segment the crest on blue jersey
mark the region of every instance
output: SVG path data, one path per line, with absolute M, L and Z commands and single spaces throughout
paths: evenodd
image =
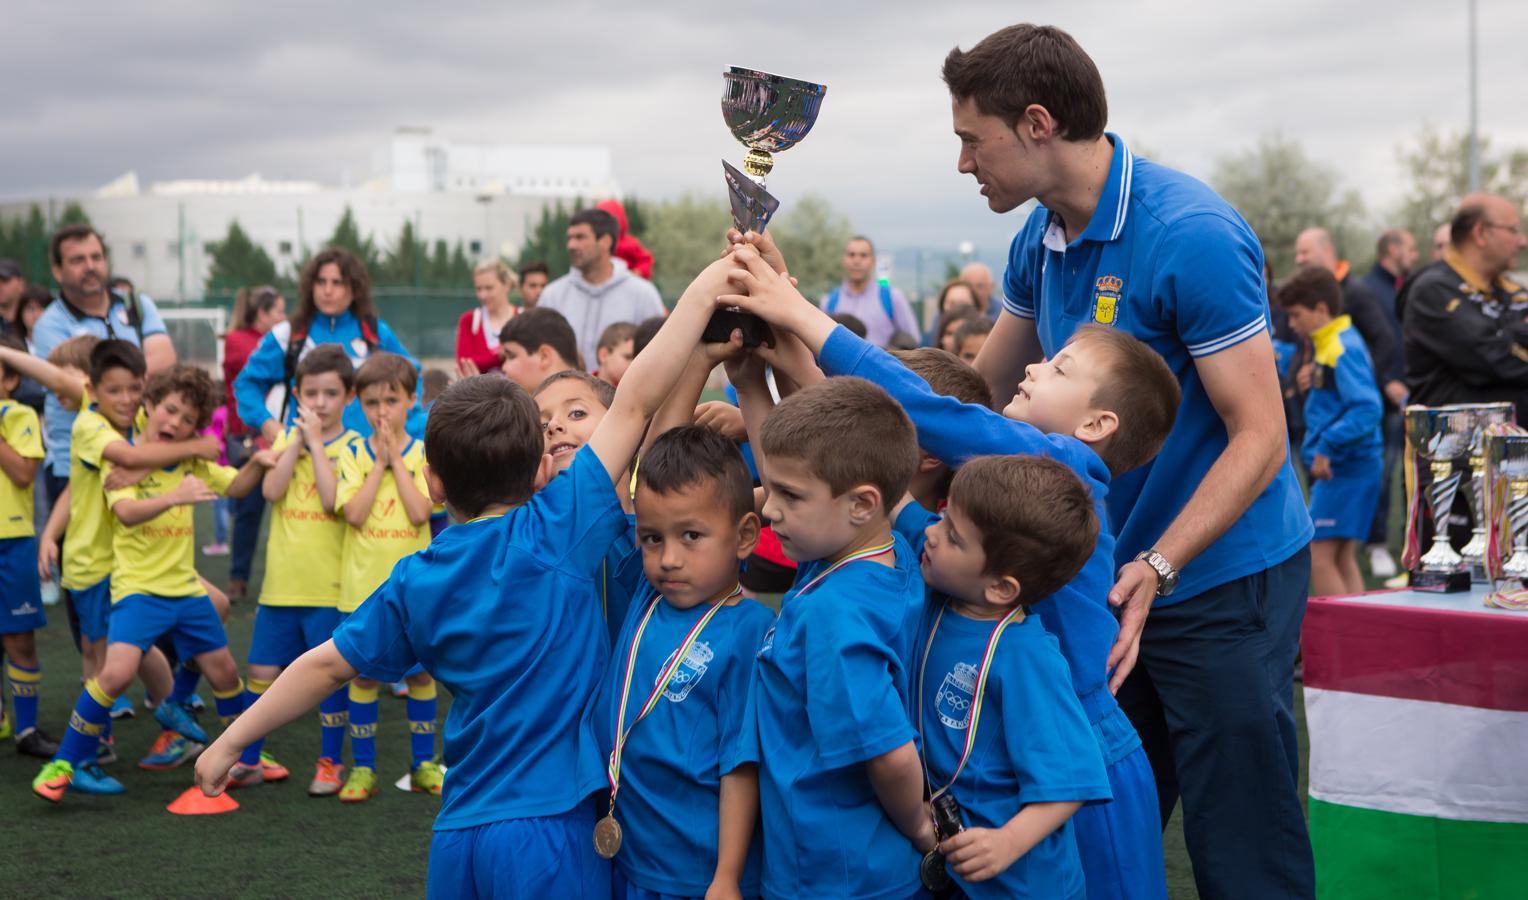
M 707 665 L 714 657 L 714 653 L 705 642 L 698 641 L 689 648 L 680 664 L 675 670 L 662 694 L 669 700 L 676 703 L 684 701 L 691 691 L 700 681 L 707 670 Z M 672 652 L 659 669 L 666 668 L 673 659 Z
M 942 723 L 951 729 L 964 730 L 969 724 L 977 672 L 975 666 L 960 661 L 944 678 L 935 699 L 936 710 Z
M 756 654 L 756 658 L 760 658 L 764 656 L 772 650 L 775 631 L 775 627 L 771 626 L 767 631 L 762 639 L 760 647 Z
M 1089 320 L 1097 325 L 1116 326 L 1119 316 L 1123 283 L 1122 279 L 1114 275 L 1103 275 L 1096 280 L 1092 312 Z

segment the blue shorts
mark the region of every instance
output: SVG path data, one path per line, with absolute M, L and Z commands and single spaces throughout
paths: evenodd
M 0 539 L 0 634 L 15 634 L 31 632 L 47 626 L 42 606 L 40 583 L 37 564 L 37 544 L 34 536 Z
M 1165 868 L 1157 791 L 1153 773 L 1144 749 L 1138 745 L 1133 751 L 1106 768 L 1114 799 L 1103 803 L 1085 804 L 1072 818 L 1080 860 L 1084 873 L 1088 900 L 1123 900 L 1127 898 L 1166 900 Z
M 172 598 L 143 594 L 131 594 L 113 604 L 109 620 L 108 643 L 125 643 L 133 645 L 145 652 L 162 636 L 169 635 L 180 660 L 189 660 L 200 654 L 228 647 L 226 634 L 215 608 L 207 595 Z
M 108 636 L 111 607 L 110 592 L 110 578 L 108 577 L 88 588 L 77 590 L 71 590 L 70 594 L 76 610 L 80 632 L 84 639 L 92 642 L 104 639 Z
M 1310 515 L 1315 528 L 1313 540 L 1357 539 L 1367 540 L 1379 498 L 1383 468 L 1382 458 L 1376 455 L 1371 459 L 1333 465 L 1332 479 L 1312 481 L 1310 496 Z
M 435 832 L 431 843 L 427 892 L 430 900 L 488 898 L 611 898 L 610 863 L 595 854 L 593 840 L 595 817 L 593 802 L 586 801 L 573 810 L 556 816 L 503 820 L 465 829 Z
M 261 604 L 257 609 L 248 657 L 249 665 L 285 667 L 291 665 L 299 656 L 329 639 L 343 618 L 336 608 L 330 607 L 270 606 Z

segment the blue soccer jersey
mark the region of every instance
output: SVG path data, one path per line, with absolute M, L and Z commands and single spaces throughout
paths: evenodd
M 452 525 L 425 549 L 400 561 L 386 582 L 334 632 L 335 646 L 353 667 L 383 681 L 398 681 L 418 663 L 452 692 L 453 700 L 444 728 L 444 761 L 449 768 L 435 830 L 467 828 L 506 819 L 557 815 L 569 811 L 606 783 L 594 748 L 580 746 L 586 733 L 580 724 L 587 704 L 597 690 L 609 656 L 596 579 L 605 550 L 627 525 L 609 477 L 592 448 L 583 447 L 570 467 L 527 502 L 503 515 Z
M 824 897 L 899 900 L 917 891 L 919 855 L 886 815 L 875 794 L 864 763 L 914 739 L 909 716 L 910 658 L 923 605 L 923 584 L 912 549 L 900 537 L 894 541 L 895 567 L 864 560 L 843 567 L 807 591 L 801 590 L 828 567 L 822 560 L 802 564 L 797 587 L 784 598 L 780 616 L 760 650 L 750 697 L 756 728 L 763 835 L 763 890 L 766 897 Z
M 642 563 L 642 555 L 635 541 L 635 515 L 626 514 L 627 526 L 619 537 L 607 548 L 599 575 L 601 602 L 609 639 L 613 643 L 619 635 L 635 594 L 647 583 Z
M 677 649 L 711 607 L 701 606 L 679 611 L 660 599 L 642 635 L 625 712 L 630 736 L 623 749 L 616 813 L 625 837 L 615 862 L 628 881 L 652 893 L 701 897 L 710 885 L 718 853 L 718 812 L 720 779 L 751 758 L 745 707 L 757 653 L 775 615 L 758 601 L 746 600 L 722 608 L 703 627 L 666 686 L 652 714 L 632 724 Z M 643 580 L 614 645 L 611 662 L 590 714 L 603 761 L 611 753 L 629 652 L 637 628 L 657 593 Z M 755 839 L 740 887 L 744 896 L 758 895 L 759 840 Z
M 1042 802 L 1089 802 L 1111 798 L 1102 756 L 1075 695 L 1069 688 L 1070 678 L 1056 642 L 1033 617 L 1008 626 L 1000 638 L 987 676 L 972 753 L 951 790 L 967 828 L 1000 828 L 1028 804 Z M 948 610 L 938 620 L 922 676 L 919 712 L 930 781 L 936 789 L 944 787 L 954 775 L 968 737 L 980 665 L 997 621 L 970 619 Z M 1082 898 L 1085 894 L 1083 873 L 1070 820 L 994 878 L 981 882 L 957 881 L 970 898 Z M 934 618 L 929 618 L 920 639 L 920 656 Z
M 1115 150 L 1109 175 L 1087 228 L 1069 243 L 1062 226 L 1044 206 L 1037 207 L 1014 239 L 1003 283 L 1005 312 L 1034 320 L 1044 354 L 1054 357 L 1079 325 L 1091 323 L 1123 329 L 1157 350 L 1178 378 L 1183 393 L 1174 427 L 1155 460 L 1115 479 L 1108 501 L 1118 567 L 1157 542 L 1229 443 L 1227 433 L 1193 363 L 1268 331 L 1270 320 L 1259 240 L 1237 212 L 1206 185 L 1186 175 L 1134 156 L 1118 135 L 1107 134 Z M 1177 590 L 1154 603 L 1164 606 L 1190 599 L 1206 590 L 1286 561 L 1311 539 L 1312 529 L 1292 467 L 1287 461 L 1245 514 L 1183 569 Z

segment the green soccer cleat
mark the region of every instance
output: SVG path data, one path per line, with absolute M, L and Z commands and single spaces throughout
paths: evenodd
M 437 796 L 441 795 L 444 777 L 444 772 L 440 764 L 435 761 L 427 761 L 422 763 L 413 770 L 410 781 L 412 792 L 425 792 Z
M 374 770 L 366 767 L 353 767 L 350 772 L 344 784 L 339 793 L 340 802 L 353 803 L 364 802 L 376 794 L 378 789 Z
M 5 740 L 11 738 L 13 731 L 13 727 L 6 715 L 3 706 L 0 706 L 0 740 Z
M 61 801 L 73 779 L 74 769 L 67 761 L 55 759 L 45 764 L 32 782 L 32 791 L 38 796 L 55 804 Z

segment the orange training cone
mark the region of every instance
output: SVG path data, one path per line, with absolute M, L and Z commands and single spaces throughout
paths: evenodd
M 225 792 L 214 797 L 207 797 L 199 787 L 190 787 L 166 807 L 168 812 L 179 815 L 203 815 L 227 813 L 239 809 L 239 804 Z

